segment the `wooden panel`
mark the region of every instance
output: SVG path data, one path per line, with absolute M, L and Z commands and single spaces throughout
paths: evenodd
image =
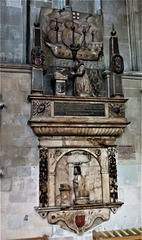
M 15 239 L 12 240 L 48 240 L 48 236 L 46 235 L 43 236 L 43 237 L 29 238 Z
M 142 232 L 141 228 L 134 228 L 132 229 L 119 230 L 113 231 L 97 232 L 93 231 L 93 240 L 105 240 L 103 239 L 110 240 L 141 240 L 142 238 Z

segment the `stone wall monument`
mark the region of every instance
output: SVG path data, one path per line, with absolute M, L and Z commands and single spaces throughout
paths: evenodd
M 77 71 L 77 62 L 83 61 L 83 67 L 85 62 L 90 61 L 102 61 L 103 51 L 101 21 L 97 16 L 89 15 L 80 13 L 76 13 L 77 18 L 73 19 L 74 13 L 70 10 L 66 10 L 60 11 L 51 9 L 47 9 L 46 19 L 42 28 L 36 22 L 34 29 L 34 39 L 32 55 L 33 63 L 32 85 L 31 94 L 28 98 L 31 103 L 31 116 L 29 123 L 35 134 L 39 139 L 40 162 L 39 165 L 39 205 L 35 208 L 42 218 L 47 218 L 49 223 L 54 224 L 60 224 L 62 228 L 74 231 L 78 234 L 81 235 L 91 227 L 109 219 L 111 210 L 114 214 L 123 203 L 118 200 L 117 187 L 117 170 L 115 154 L 115 141 L 123 132 L 128 123 L 125 117 L 125 102 L 127 101 L 122 94 L 114 94 L 109 98 L 106 91 L 107 86 L 102 69 L 83 69 L 86 73 L 85 81 L 83 78 L 84 73 L 80 73 L 80 82 L 83 83 L 81 91 L 76 83 Z M 62 95 L 55 91 L 56 81 L 57 79 L 53 76 L 66 76 L 66 84 L 58 80 L 58 89 L 64 90 Z M 111 59 L 111 66 L 120 62 L 119 59 Z M 115 43 L 115 48 L 118 48 L 118 41 L 113 40 L 111 44 Z M 59 59 L 64 59 L 65 67 L 61 65 Z M 90 80 L 90 89 L 86 86 Z M 123 70 L 119 74 L 123 74 Z

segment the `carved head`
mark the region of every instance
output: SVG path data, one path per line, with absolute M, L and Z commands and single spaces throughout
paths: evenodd
M 80 165 L 79 167 L 78 165 L 74 167 L 74 175 L 76 176 L 77 175 L 81 175 L 81 170 Z

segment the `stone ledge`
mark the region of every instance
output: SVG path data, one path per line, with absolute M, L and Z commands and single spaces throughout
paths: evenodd
M 141 80 L 142 78 L 142 72 L 138 71 L 126 71 L 128 72 L 124 72 L 123 75 L 123 79 Z M 107 70 L 103 72 L 105 73 L 105 74 L 109 76 L 110 75 L 110 71 L 108 70 Z
M 32 66 L 28 64 L 18 65 L 20 64 L 15 65 L 17 64 L 1 64 L 0 67 L 0 72 L 6 72 L 21 73 L 31 73 L 32 69 Z

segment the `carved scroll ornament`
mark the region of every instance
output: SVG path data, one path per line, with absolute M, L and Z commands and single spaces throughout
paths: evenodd
M 52 212 L 48 214 L 48 219 L 49 223 L 54 224 L 58 222 L 59 221 L 63 221 L 70 229 L 74 230 L 77 234 L 82 235 L 85 231 L 91 227 L 94 222 L 98 217 L 103 219 L 104 220 L 108 220 L 110 216 L 110 212 L 109 209 L 92 209 L 88 210 L 84 210 L 80 211 L 81 210 L 75 211 L 68 211 L 70 212 L 62 211 L 54 213 Z

